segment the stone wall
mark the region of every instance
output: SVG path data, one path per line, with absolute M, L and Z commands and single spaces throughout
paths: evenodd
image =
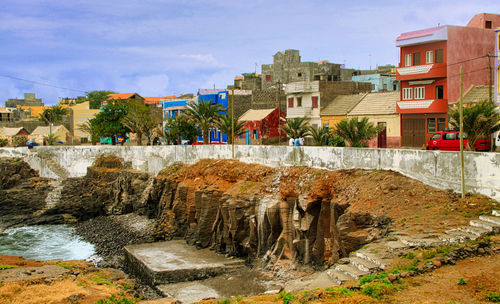
M 458 152 L 392 149 L 343 148 L 327 147 L 251 146 L 235 145 L 235 158 L 244 162 L 275 166 L 305 166 L 333 170 L 357 168 L 364 169 L 392 170 L 441 189 L 452 189 L 460 192 L 460 160 Z M 85 175 L 88 167 L 101 155 L 114 155 L 130 162 L 132 168 L 156 174 L 163 168 L 175 162 L 194 163 L 203 158 L 222 159 L 231 159 L 231 145 L 206 145 L 202 146 L 82 146 L 36 147 L 30 150 L 26 148 L 0 148 L 0 157 L 21 157 L 35 169 L 40 171 L 40 176 L 56 178 L 60 176 L 76 177 Z M 465 169 L 466 191 L 480 193 L 500 201 L 500 153 L 488 153 L 466 152 L 464 157 L 465 161 Z

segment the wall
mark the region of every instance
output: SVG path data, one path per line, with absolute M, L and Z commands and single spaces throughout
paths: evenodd
M 251 146 L 235 145 L 235 158 L 244 162 L 275 166 L 304 166 L 332 170 L 357 168 L 366 169 L 392 170 L 442 189 L 460 190 L 460 179 L 459 152 L 387 149 L 315 147 L 264 146 Z M 30 150 L 26 148 L 0 148 L 0 157 L 22 157 L 35 169 L 40 171 L 41 176 L 48 177 L 68 176 L 73 177 L 85 175 L 87 169 L 97 157 L 104 155 L 115 155 L 131 162 L 132 168 L 156 174 L 163 168 L 175 162 L 194 163 L 203 158 L 222 159 L 231 159 L 231 145 L 206 145 L 204 146 L 71 146 L 51 147 L 36 147 Z M 487 153 L 465 152 L 465 168 L 466 190 L 483 194 L 500 201 L 500 153 Z

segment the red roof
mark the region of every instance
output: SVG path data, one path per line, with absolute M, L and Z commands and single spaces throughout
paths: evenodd
M 108 100 L 125 100 L 130 98 L 134 95 L 141 96 L 136 93 L 124 93 L 122 94 L 109 94 L 108 96 Z
M 164 96 L 162 97 L 143 97 L 146 104 L 158 104 L 161 100 L 168 99 L 174 99 L 178 97 L 174 96 Z
M 414 38 L 427 36 L 431 35 L 439 30 L 440 30 L 446 27 L 446 25 L 444 26 L 436 27 L 427 29 L 410 32 L 399 34 L 401 35 L 397 37 L 396 41 L 404 40 Z

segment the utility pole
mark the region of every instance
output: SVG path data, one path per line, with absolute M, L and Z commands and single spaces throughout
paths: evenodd
M 461 65 L 460 70 L 460 91 L 459 112 L 459 121 L 460 119 L 459 126 L 460 130 L 459 134 L 460 140 L 460 151 L 461 173 L 461 199 L 465 198 L 465 188 L 464 167 L 463 142 L 463 68 Z
M 489 78 L 489 91 L 488 89 L 489 95 L 489 102 L 493 104 L 492 93 L 493 84 L 492 77 L 493 79 L 492 72 L 491 55 L 488 51 L 487 57 L 488 55 L 488 60 Z
M 231 133 L 232 151 L 232 159 L 234 159 L 235 158 L 234 153 L 234 144 L 235 146 L 234 140 L 235 142 L 234 133 L 234 88 L 232 89 L 231 104 L 231 125 L 232 123 L 231 129 Z
M 280 111 L 281 113 L 280 106 L 280 99 L 281 83 L 279 80 L 277 83 L 278 87 L 277 88 L 278 90 L 276 96 L 277 96 L 278 114 L 278 126 L 277 124 L 278 132 L 278 144 L 281 145 L 281 132 L 280 128 L 281 118 Z

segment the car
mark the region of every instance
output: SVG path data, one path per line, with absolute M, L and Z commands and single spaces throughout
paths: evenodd
M 460 145 L 459 130 L 446 130 L 434 133 L 427 143 L 427 150 L 439 150 L 460 151 Z M 490 151 L 491 140 L 489 139 L 477 139 L 474 147 L 476 151 Z M 468 141 L 465 134 L 463 144 L 464 148 L 466 146 Z

